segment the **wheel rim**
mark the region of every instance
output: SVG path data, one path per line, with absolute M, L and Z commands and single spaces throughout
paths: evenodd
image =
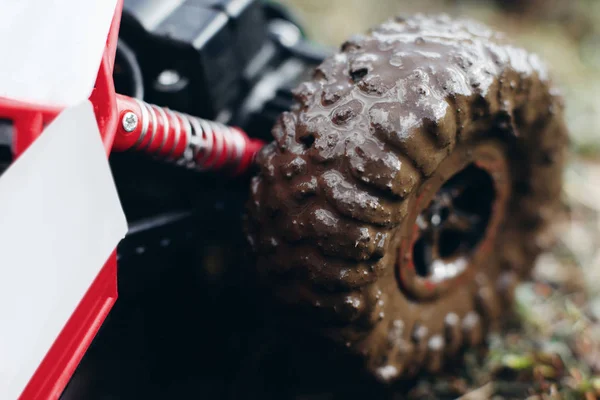
M 496 235 L 505 213 L 506 205 L 510 192 L 510 183 L 508 167 L 501 144 L 492 142 L 457 150 L 440 165 L 435 173 L 422 185 L 408 218 L 410 230 L 404 234 L 400 247 L 397 265 L 398 279 L 401 289 L 410 296 L 421 300 L 437 298 L 470 280 L 477 270 L 484 267 L 486 257 L 492 250 Z

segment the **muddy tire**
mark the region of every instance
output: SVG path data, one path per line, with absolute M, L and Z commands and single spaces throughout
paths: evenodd
M 281 116 L 273 130 L 274 142 L 266 146 L 256 159 L 261 169 L 252 182 L 247 223 L 248 238 L 257 256 L 257 269 L 274 294 L 302 328 L 316 329 L 364 358 L 367 368 L 383 382 L 410 376 L 422 370 L 436 371 L 465 348 L 482 342 L 487 331 L 494 329 L 510 302 L 515 284 L 528 274 L 537 255 L 552 242 L 547 229 L 559 205 L 562 171 L 567 141 L 560 99 L 552 88 L 542 65 L 534 55 L 506 44 L 501 36 L 474 22 L 420 16 L 392 20 L 346 42 L 339 52 L 316 69 L 313 80 L 300 85 L 295 91 L 297 106 Z

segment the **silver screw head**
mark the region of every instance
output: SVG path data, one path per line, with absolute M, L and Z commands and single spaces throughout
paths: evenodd
M 131 132 L 135 130 L 138 124 L 138 118 L 136 114 L 130 111 L 127 111 L 123 116 L 122 121 L 122 125 L 123 129 L 127 132 Z

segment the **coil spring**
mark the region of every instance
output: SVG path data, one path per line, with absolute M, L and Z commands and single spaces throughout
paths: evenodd
M 199 118 L 146 103 L 142 101 L 124 96 L 117 95 L 117 103 L 120 111 L 121 121 L 115 140 L 114 149 L 119 150 L 126 150 L 130 149 L 145 152 L 177 163 L 188 168 L 203 170 L 211 170 L 229 167 L 240 169 L 245 169 L 257 151 L 262 146 L 262 142 L 249 138 L 242 130 L 219 123 Z

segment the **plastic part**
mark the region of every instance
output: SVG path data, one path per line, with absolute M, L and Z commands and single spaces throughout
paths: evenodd
M 0 53 L 3 57 L 0 73 L 0 96 L 21 101 L 49 105 L 72 106 L 89 97 L 92 90 L 104 47 L 117 0 L 89 1 L 63 0 L 3 1 L 0 16 Z
M 116 253 L 113 252 L 94 280 L 35 372 L 19 399 L 51 399 L 58 398 L 115 301 L 117 296 Z M 106 46 L 94 88 L 90 97 L 94 110 L 104 146 L 107 156 L 111 151 L 117 119 L 112 74 L 123 0 L 118 0 L 106 42 Z M 45 126 L 53 120 L 61 110 L 60 106 L 32 104 L 0 97 L 0 119 L 12 120 L 14 132 L 13 152 L 16 158 L 23 153 L 42 132 Z
M 230 23 L 227 14 L 208 5 L 203 6 L 183 1 L 147 2 L 136 0 L 126 0 L 125 5 L 125 17 L 121 37 L 135 49 L 141 63 L 144 67 L 144 75 L 147 79 L 156 81 L 154 90 L 148 90 L 146 100 L 158 104 L 168 104 L 181 111 L 211 119 L 215 119 L 220 111 L 231 105 L 239 95 L 239 91 L 243 64 L 235 54 Z M 165 71 L 175 71 L 186 85 L 161 85 L 160 76 Z
M 168 105 L 180 111 L 210 119 L 217 119 L 220 112 L 236 110 L 249 85 L 244 76 L 246 70 L 268 42 L 262 2 L 252 0 L 164 0 L 126 0 L 124 7 L 125 17 L 120 36 L 135 50 L 140 62 L 144 67 L 144 79 L 155 81 L 154 85 L 148 85 L 145 100 L 155 104 Z M 161 85 L 160 78 L 163 71 L 175 71 L 181 78 L 176 84 Z
M 72 362 L 68 348 L 81 346 L 80 334 L 93 336 L 96 329 L 88 329 L 88 325 L 100 324 L 95 314 L 86 314 L 85 321 L 75 320 L 73 324 L 65 326 L 104 264 L 127 231 L 127 225 L 113 179 L 91 104 L 87 99 L 81 104 L 64 110 L 6 172 L 0 181 L 0 221 L 0 242 L 11 245 L 2 247 L 3 266 L 0 270 L 0 317 L 3 327 L 0 345 L 0 391 L 6 399 L 14 399 L 23 391 L 36 370 L 42 375 L 52 393 L 60 393 L 63 381 L 68 379 L 64 369 L 58 370 L 54 366 Z M 60 339 L 60 354 L 45 364 L 45 372 L 40 369 L 40 364 L 63 329 L 70 329 Z M 101 294 L 93 300 L 101 304 L 90 304 L 89 309 L 110 304 Z M 30 385 L 32 394 L 22 398 L 40 398 L 40 386 Z
M 266 40 L 267 35 L 266 30 L 266 22 L 263 10 L 263 3 L 255 0 L 212 0 L 211 5 L 214 8 L 222 11 L 229 17 L 232 30 L 233 41 L 235 48 L 235 55 L 239 58 L 243 65 L 246 65 L 259 50 Z M 187 2 L 202 3 L 202 1 L 194 0 L 189 0 Z

